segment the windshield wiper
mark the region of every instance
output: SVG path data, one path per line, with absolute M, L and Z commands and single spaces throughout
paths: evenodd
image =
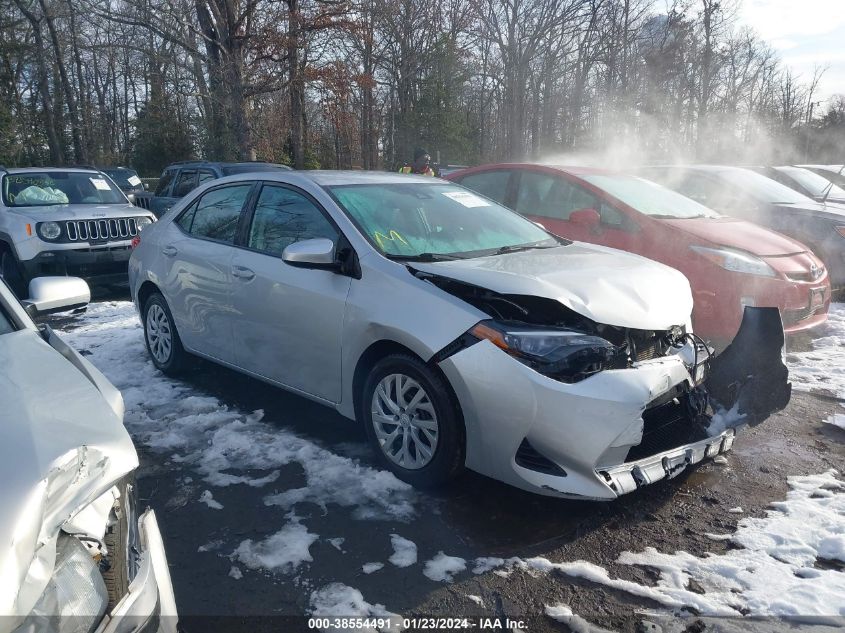
M 553 248 L 559 245 L 547 245 L 545 246 L 537 244 L 523 244 L 521 245 L 514 245 L 504 246 L 497 249 L 494 254 L 498 255 L 522 251 L 528 250 Z
M 405 261 L 434 262 L 464 259 L 465 258 L 457 255 L 425 252 L 413 255 L 395 254 L 386 254 L 385 256 L 392 260 Z

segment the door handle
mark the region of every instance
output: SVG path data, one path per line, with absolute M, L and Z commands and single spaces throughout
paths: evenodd
M 234 266 L 232 270 L 233 276 L 244 280 L 252 280 L 255 276 L 255 272 L 245 267 L 239 266 Z
M 172 257 L 178 254 L 178 249 L 172 246 L 169 245 L 162 248 L 162 254 Z

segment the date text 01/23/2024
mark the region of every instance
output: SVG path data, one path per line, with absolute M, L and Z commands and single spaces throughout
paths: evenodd
M 480 617 L 469 618 L 465 617 L 452 618 L 444 617 L 407 617 L 395 616 L 393 617 L 314 617 L 308 619 L 308 629 L 328 630 L 393 631 L 403 631 L 407 632 L 420 631 L 477 630 L 525 631 L 525 622 L 519 619 Z

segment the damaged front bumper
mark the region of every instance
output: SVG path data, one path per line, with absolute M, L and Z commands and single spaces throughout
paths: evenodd
M 750 307 L 733 345 L 711 363 L 711 373 L 702 387 L 696 384 L 688 354 L 679 353 L 641 362 L 629 368 L 602 371 L 576 383 L 563 383 L 534 371 L 485 340 L 457 352 L 439 363 L 454 389 L 461 406 L 466 429 L 466 467 L 531 492 L 553 496 L 577 498 L 612 499 L 659 480 L 676 475 L 691 465 L 731 449 L 737 431 L 742 425 L 758 423 L 788 403 L 790 390 L 782 358 L 783 330 L 777 310 Z M 730 423 L 711 433 L 711 410 L 703 393 L 712 389 L 711 407 L 732 412 Z

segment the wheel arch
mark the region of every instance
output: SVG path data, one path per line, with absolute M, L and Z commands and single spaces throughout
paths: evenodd
M 149 280 L 145 280 L 139 288 L 137 294 L 137 300 L 138 310 L 143 323 L 145 319 L 145 315 L 144 308 L 148 300 L 153 294 L 157 293 L 161 294 L 160 288 L 153 282 Z

